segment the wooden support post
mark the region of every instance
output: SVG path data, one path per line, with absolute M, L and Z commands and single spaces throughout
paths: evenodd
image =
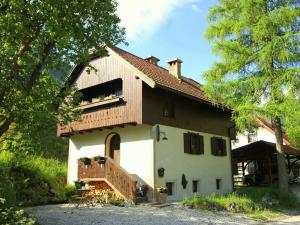
M 268 168 L 269 184 L 272 184 L 272 179 L 273 181 L 272 176 L 272 166 L 271 159 L 271 155 L 270 152 L 267 156 Z
M 245 175 L 245 168 L 244 161 L 242 161 L 242 170 L 243 178 Z

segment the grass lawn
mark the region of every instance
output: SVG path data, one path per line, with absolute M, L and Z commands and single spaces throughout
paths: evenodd
M 197 194 L 191 199 L 186 199 L 181 203 L 187 206 L 191 206 L 195 208 L 214 211 L 227 211 L 237 213 L 241 213 L 249 216 L 256 219 L 267 220 L 271 218 L 282 216 L 284 210 L 300 210 L 300 203 L 297 199 L 296 196 L 291 193 L 287 196 L 283 198 L 280 197 L 278 191 L 276 187 L 254 187 L 248 188 L 242 188 L 230 194 L 224 195 L 220 195 L 214 194 L 205 196 L 201 196 Z

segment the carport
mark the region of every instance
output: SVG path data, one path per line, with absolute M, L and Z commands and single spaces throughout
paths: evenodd
M 232 150 L 232 157 L 234 165 L 233 164 L 235 175 L 239 174 L 245 176 L 245 170 L 247 166 L 250 162 L 253 162 L 255 174 L 259 174 L 263 176 L 267 175 L 268 179 L 267 183 L 270 184 L 276 179 L 277 169 L 277 163 L 276 144 L 271 142 L 261 140 L 254 142 L 248 144 Z M 288 171 L 290 173 L 293 166 L 296 163 L 300 160 L 300 151 L 297 150 L 288 145 L 284 145 L 284 152 L 286 156 Z

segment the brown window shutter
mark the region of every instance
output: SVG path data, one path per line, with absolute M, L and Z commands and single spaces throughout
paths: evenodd
M 196 149 L 195 154 L 200 154 L 200 135 L 196 134 L 194 135 L 195 139 L 196 148 L 195 151 Z
M 191 153 L 190 143 L 191 143 L 190 133 L 184 133 L 184 153 Z
M 199 146 L 199 154 L 204 154 L 204 137 L 203 136 L 199 136 L 199 143 L 200 141 Z
M 191 146 L 191 154 L 197 154 L 198 143 L 197 139 L 197 135 L 195 134 L 190 133 L 191 142 L 190 140 Z
M 223 154 L 221 155 L 226 156 L 227 155 L 226 142 L 226 140 L 224 139 L 222 139 L 222 152 Z
M 212 137 L 211 140 L 211 153 L 212 155 L 216 155 L 216 151 L 217 145 L 216 140 L 218 140 L 214 137 Z

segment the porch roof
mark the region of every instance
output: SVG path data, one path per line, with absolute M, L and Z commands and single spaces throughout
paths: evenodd
M 268 157 L 269 156 L 276 155 L 276 144 L 271 142 L 260 140 L 240 147 L 232 150 L 232 158 L 238 161 L 251 160 L 264 159 Z M 296 156 L 300 157 L 300 151 L 288 145 L 284 145 L 284 149 L 283 149 L 286 155 L 292 156 Z

